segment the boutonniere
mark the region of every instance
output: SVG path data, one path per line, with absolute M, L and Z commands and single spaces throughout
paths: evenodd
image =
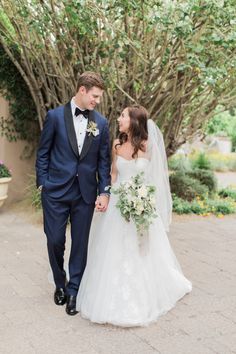
M 97 128 L 97 124 L 93 121 L 89 121 L 91 122 L 88 122 L 87 130 L 85 130 L 89 133 L 87 134 L 90 135 L 92 134 L 95 138 L 98 134 L 99 136 L 99 129 Z

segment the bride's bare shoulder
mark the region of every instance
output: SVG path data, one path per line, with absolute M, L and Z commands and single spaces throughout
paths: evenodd
M 119 139 L 114 139 L 112 147 L 112 153 L 114 158 L 116 156 L 118 152 L 120 147 L 120 143 Z
M 113 144 L 113 148 L 116 152 L 117 150 L 120 146 L 120 142 L 119 139 L 114 139 Z
M 113 145 L 116 145 L 120 143 L 119 139 L 117 137 L 115 140 L 114 138 Z

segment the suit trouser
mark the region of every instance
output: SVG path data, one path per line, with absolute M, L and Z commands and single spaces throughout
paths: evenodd
M 71 232 L 71 248 L 69 260 L 69 281 L 66 287 L 66 291 L 68 295 L 76 296 L 83 274 L 86 264 L 89 233 L 94 209 L 94 203 L 90 204 L 85 203 L 80 193 L 78 180 L 76 179 L 74 183 L 66 195 L 59 199 L 51 198 L 46 189 L 42 191 L 42 201 L 44 220 L 44 231 L 47 237 L 47 244 L 50 264 L 52 269 L 55 284 L 57 288 L 65 288 L 64 253 L 65 249 L 66 231 L 68 220 L 70 220 Z

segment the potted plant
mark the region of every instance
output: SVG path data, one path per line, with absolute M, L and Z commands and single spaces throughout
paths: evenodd
M 11 176 L 11 172 L 7 167 L 1 160 L 0 163 L 0 207 L 2 206 L 4 202 L 7 197 L 8 185 L 12 178 Z

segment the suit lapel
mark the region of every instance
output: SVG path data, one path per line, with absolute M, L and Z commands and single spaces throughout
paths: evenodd
M 88 151 L 93 140 L 93 135 L 86 132 L 86 134 L 82 149 L 80 156 L 80 160 L 84 158 Z M 89 122 L 93 121 L 95 122 L 94 110 L 89 112 L 88 125 L 89 123 Z
M 69 102 L 65 105 L 64 112 L 64 116 L 65 124 L 68 136 L 69 141 L 72 149 L 76 156 L 77 157 L 79 158 L 79 153 L 77 143 L 76 135 L 74 127 L 73 118 L 71 110 L 71 103 Z

